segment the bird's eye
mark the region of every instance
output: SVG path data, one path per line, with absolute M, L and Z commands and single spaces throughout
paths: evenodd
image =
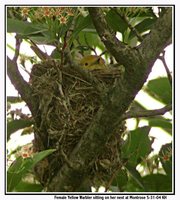
M 88 63 L 86 61 L 85 66 L 88 66 Z

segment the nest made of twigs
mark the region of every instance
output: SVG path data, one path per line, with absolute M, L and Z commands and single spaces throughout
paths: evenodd
M 64 160 L 62 154 L 62 152 L 68 157 L 83 135 L 97 112 L 102 102 L 101 101 L 102 97 L 100 93 L 93 84 L 88 81 L 77 71 L 71 67 L 60 67 L 60 65 L 54 62 L 45 62 L 34 65 L 31 74 L 31 86 L 33 90 L 33 94 L 37 97 L 39 108 L 37 116 L 38 121 L 36 124 L 34 145 L 37 152 L 45 149 L 54 148 L 59 150 L 49 158 L 47 166 L 49 173 L 43 172 L 41 179 L 47 179 L 40 182 L 47 182 L 47 180 L 57 172 L 63 164 Z M 117 129 L 116 133 L 111 137 L 106 145 L 105 150 L 102 155 L 99 155 L 94 164 L 89 177 L 94 185 L 101 185 L 107 183 L 112 175 L 118 168 L 120 164 L 120 140 L 122 132 L 124 132 L 124 125 L 120 125 Z M 121 75 L 118 70 L 113 70 L 107 71 L 101 70 L 90 72 L 99 82 L 105 88 L 111 87 L 114 83 Z M 45 173 L 48 177 L 44 178 Z

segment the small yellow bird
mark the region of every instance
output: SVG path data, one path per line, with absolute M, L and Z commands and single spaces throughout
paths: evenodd
M 95 55 L 89 55 L 84 57 L 83 57 L 80 62 L 80 66 L 84 69 L 89 70 L 104 69 L 107 69 L 107 67 L 105 63 L 104 59 L 99 56 Z

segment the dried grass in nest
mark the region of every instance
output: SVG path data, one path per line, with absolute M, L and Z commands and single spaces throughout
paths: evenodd
M 39 102 L 39 111 L 41 120 L 41 124 L 37 128 L 39 136 L 34 140 L 36 140 L 34 144 L 39 151 L 48 148 L 55 148 L 59 150 L 51 156 L 49 160 L 48 170 L 50 171 L 48 176 L 52 176 L 63 164 L 64 160 L 62 154 L 62 152 L 68 157 L 90 124 L 93 118 L 97 112 L 101 104 L 101 96 L 94 86 L 83 78 L 82 75 L 72 68 L 62 68 L 61 70 L 57 64 L 46 62 L 48 63 L 35 64 L 32 70 L 31 77 L 32 89 Z M 121 135 L 124 130 L 124 125 L 120 125 L 117 129 L 114 134 L 109 140 L 102 155 L 99 155 L 95 162 L 91 171 L 90 178 L 94 185 L 101 185 L 106 183 L 112 175 L 118 168 L 120 164 L 120 147 Z M 93 71 L 95 77 L 103 84 L 103 87 L 111 87 L 115 80 L 115 76 L 119 74 L 113 70 L 112 73 L 102 71 Z M 39 148 L 39 140 L 44 140 L 44 134 L 46 134 L 47 141 L 43 141 L 44 147 Z

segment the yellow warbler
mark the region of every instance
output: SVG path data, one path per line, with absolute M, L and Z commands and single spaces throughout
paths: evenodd
M 105 63 L 104 59 L 99 56 L 95 55 L 88 55 L 81 59 L 80 64 L 80 65 L 83 69 L 92 70 L 101 69 L 105 69 L 108 67 L 105 64 Z

